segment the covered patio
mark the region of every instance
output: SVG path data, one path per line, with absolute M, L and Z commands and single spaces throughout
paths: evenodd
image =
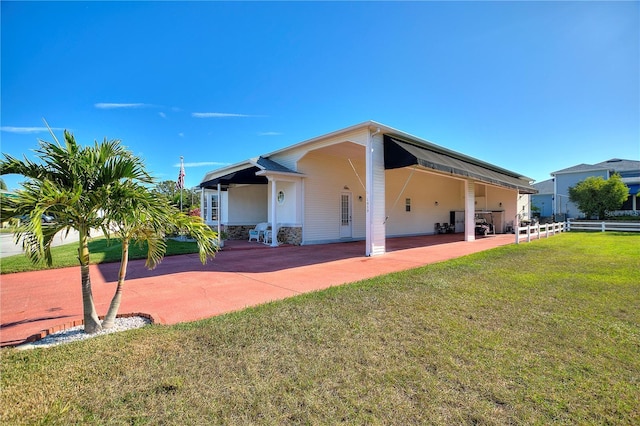
M 442 224 L 452 232 L 461 234 L 466 242 L 474 241 L 477 233 L 476 221 L 478 212 L 486 213 L 492 218 L 491 231 L 497 233 L 510 232 L 518 218 L 518 202 L 520 195 L 535 192 L 528 178 L 519 174 L 451 150 L 376 122 L 366 122 L 302 142 L 237 164 L 208 172 L 200 184 L 201 191 L 202 219 L 208 224 L 224 232 L 229 240 L 247 239 L 249 231 L 259 223 L 268 223 L 275 237 L 269 244 L 317 245 L 331 243 L 365 241 L 363 251 L 368 257 L 387 253 L 387 241 L 395 237 L 428 236 L 439 232 Z

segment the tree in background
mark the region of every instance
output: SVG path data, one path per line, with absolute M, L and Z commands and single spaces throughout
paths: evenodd
M 574 186 L 569 188 L 569 199 L 577 205 L 578 209 L 584 213 L 587 218 L 596 216 L 601 220 L 605 220 L 607 212 L 618 210 L 628 198 L 629 190 L 625 183 L 622 180 L 619 174 L 614 174 L 607 180 L 600 176 L 596 177 L 589 177 Z
M 1 177 L 0 179 L 0 190 L 7 190 L 7 186 L 3 179 Z
M 180 206 L 180 190 L 176 188 L 176 181 L 166 180 L 155 185 L 154 190 L 166 197 L 173 205 Z M 200 195 L 195 190 L 187 188 L 182 189 L 182 199 L 183 211 L 187 212 L 200 206 Z

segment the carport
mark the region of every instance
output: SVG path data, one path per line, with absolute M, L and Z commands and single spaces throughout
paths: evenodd
M 384 166 L 386 170 L 409 168 L 459 181 L 464 195 L 464 205 L 453 203 L 444 206 L 437 200 L 433 201 L 436 205 L 449 211 L 451 219 L 448 223 L 454 223 L 454 212 L 464 211 L 464 232 L 466 241 L 473 241 L 475 237 L 475 220 L 477 214 L 489 212 L 493 218 L 498 218 L 498 229 L 502 232 L 505 228 L 506 217 L 517 214 L 515 204 L 505 196 L 504 190 L 525 194 L 536 193 L 530 185 L 530 179 L 521 175 L 438 146 L 419 143 L 400 136 L 385 134 L 384 139 Z M 488 192 L 492 192 L 493 199 L 489 200 Z M 413 174 L 412 172 L 407 179 L 407 183 Z

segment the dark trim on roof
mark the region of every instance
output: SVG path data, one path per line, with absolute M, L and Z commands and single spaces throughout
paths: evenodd
M 201 188 L 217 188 L 218 183 L 226 188 L 231 184 L 267 184 L 268 180 L 263 173 L 257 176 L 257 173 L 262 172 L 282 173 L 300 175 L 300 173 L 294 171 L 272 160 L 260 156 L 259 159 L 255 162 L 256 166 L 247 165 L 247 168 L 218 177 L 202 183 L 198 186 Z
M 263 171 L 282 173 L 295 174 L 301 174 L 288 168 L 270 159 L 263 157 L 259 157 L 256 163 Z
M 420 146 L 386 135 L 384 135 L 384 147 L 385 169 L 391 169 L 407 167 L 416 164 L 426 168 L 467 178 L 471 178 L 479 181 L 513 189 L 517 189 L 522 194 L 534 194 L 539 192 L 530 185 L 530 181 L 526 178 L 513 174 L 501 168 L 491 168 L 487 163 L 475 162 L 470 158 L 456 156 L 448 152 L 439 152 L 426 146 Z
M 217 188 L 218 183 L 226 187 L 231 184 L 267 184 L 268 182 L 267 178 L 263 176 L 256 176 L 256 173 L 261 170 L 256 166 L 251 166 L 251 167 L 227 174 L 217 178 L 212 179 L 208 181 L 200 183 L 199 187 L 213 189 Z

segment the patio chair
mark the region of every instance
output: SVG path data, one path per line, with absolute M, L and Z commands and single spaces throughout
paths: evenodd
M 434 227 L 435 229 L 436 234 L 445 233 L 447 232 L 448 226 L 446 223 L 444 225 L 440 223 L 435 223 Z
M 249 231 L 249 237 L 248 242 L 252 241 L 252 239 L 255 239 L 257 243 L 258 241 L 259 243 L 262 238 L 264 241 L 265 232 L 268 228 L 268 224 L 264 222 L 262 223 L 258 223 L 254 229 L 250 230 Z
M 264 235 L 263 242 L 266 244 L 271 244 L 274 233 L 272 229 L 270 228 L 264 231 Z M 276 237 L 277 235 L 277 231 L 276 233 Z

